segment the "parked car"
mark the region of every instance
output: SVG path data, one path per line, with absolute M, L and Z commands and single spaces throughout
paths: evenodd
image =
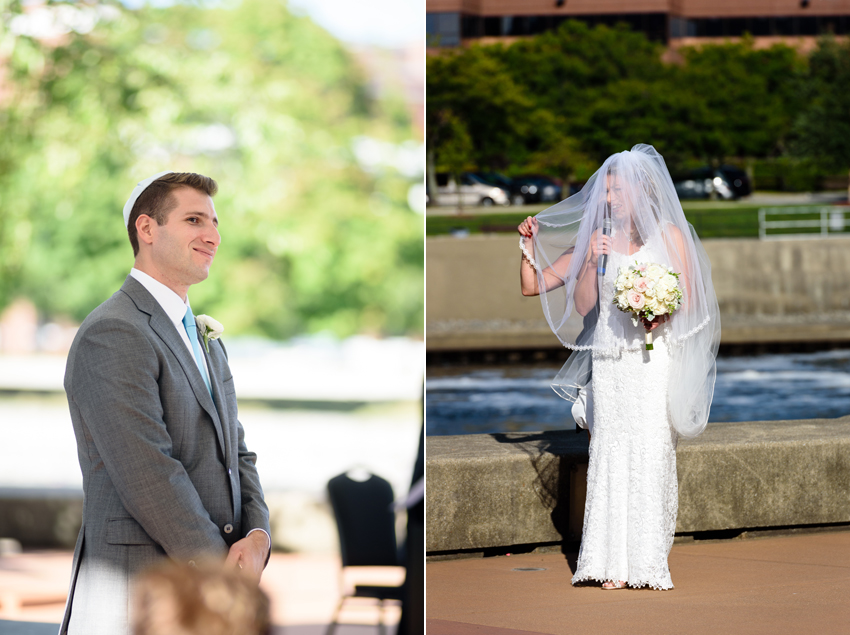
M 512 201 L 513 204 L 526 204 L 542 202 L 556 202 L 561 200 L 563 188 L 560 180 L 541 175 L 528 175 L 513 178 Z
M 561 200 L 562 182 L 556 179 L 541 175 L 528 175 L 512 178 L 503 175 L 497 172 L 482 172 L 474 174 L 484 180 L 509 191 L 511 205 L 522 205 L 526 204 Z
M 719 169 L 730 185 L 730 187 L 735 195 L 735 199 L 751 194 L 752 190 L 752 186 L 749 177 L 745 171 L 736 167 L 727 165 L 723 165 Z
M 436 177 L 438 189 L 436 203 L 443 205 L 460 206 L 458 205 L 475 206 L 510 205 L 508 190 L 485 180 L 480 176 L 474 173 L 462 173 L 459 186 L 452 176 L 446 173 L 437 173 Z
M 688 174 L 674 182 L 675 189 L 680 199 L 709 198 L 712 192 L 716 192 L 719 197 L 726 200 L 739 198 L 751 194 L 751 185 L 748 177 L 744 171 L 733 166 L 723 165 L 716 169 L 707 166 L 692 171 Z
M 522 198 L 519 194 L 518 187 L 511 178 L 497 172 L 477 172 L 472 174 L 483 181 L 506 190 L 508 193 L 510 204 L 515 205 L 523 205 Z

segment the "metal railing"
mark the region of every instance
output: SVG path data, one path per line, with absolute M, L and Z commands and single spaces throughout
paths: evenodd
M 850 213 L 850 209 L 846 210 L 833 207 L 808 207 L 801 207 L 763 208 L 759 209 L 759 237 L 763 240 L 803 239 L 841 237 L 850 237 L 850 218 L 845 218 L 845 213 Z M 786 231 L 770 233 L 771 230 L 789 230 L 798 229 L 803 231 L 794 232 Z M 780 218 L 790 216 L 796 217 L 789 220 L 775 220 L 776 216 Z

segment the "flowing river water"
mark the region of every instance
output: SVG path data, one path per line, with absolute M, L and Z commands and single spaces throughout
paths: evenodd
M 548 385 L 560 367 L 552 364 L 492 365 L 488 366 L 431 367 L 427 370 L 426 431 L 427 435 L 447 435 L 500 432 L 524 432 L 574 428 L 575 424 L 570 414 L 570 404 L 557 396 Z M 831 418 L 850 414 L 850 349 L 817 352 L 718 357 L 717 380 L 709 422 Z

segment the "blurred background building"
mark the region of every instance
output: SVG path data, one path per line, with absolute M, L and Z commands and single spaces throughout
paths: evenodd
M 514 0 L 483 0 L 476 2 L 465 0 L 428 0 L 426 24 L 429 46 L 448 47 L 474 42 L 510 41 L 514 38 L 538 34 L 556 28 L 567 19 L 579 20 L 589 25 L 626 23 L 635 31 L 643 33 L 651 40 L 662 42 L 674 48 L 713 40 L 743 37 L 746 32 L 756 38 L 757 45 L 765 46 L 778 41 L 810 43 L 818 36 L 826 34 L 845 35 L 850 31 L 850 2 L 839 0 L 784 0 L 777 2 L 765 0 L 744 3 L 728 1 L 708 2 L 698 0 L 612 1 L 601 3 L 588 0 L 533 0 L 526 2 Z

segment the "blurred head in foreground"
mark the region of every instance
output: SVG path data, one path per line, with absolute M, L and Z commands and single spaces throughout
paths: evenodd
M 270 631 L 269 599 L 254 583 L 237 571 L 212 564 L 191 566 L 169 562 L 164 565 L 150 569 L 139 576 L 133 598 L 132 618 L 132 635 L 268 635 Z

